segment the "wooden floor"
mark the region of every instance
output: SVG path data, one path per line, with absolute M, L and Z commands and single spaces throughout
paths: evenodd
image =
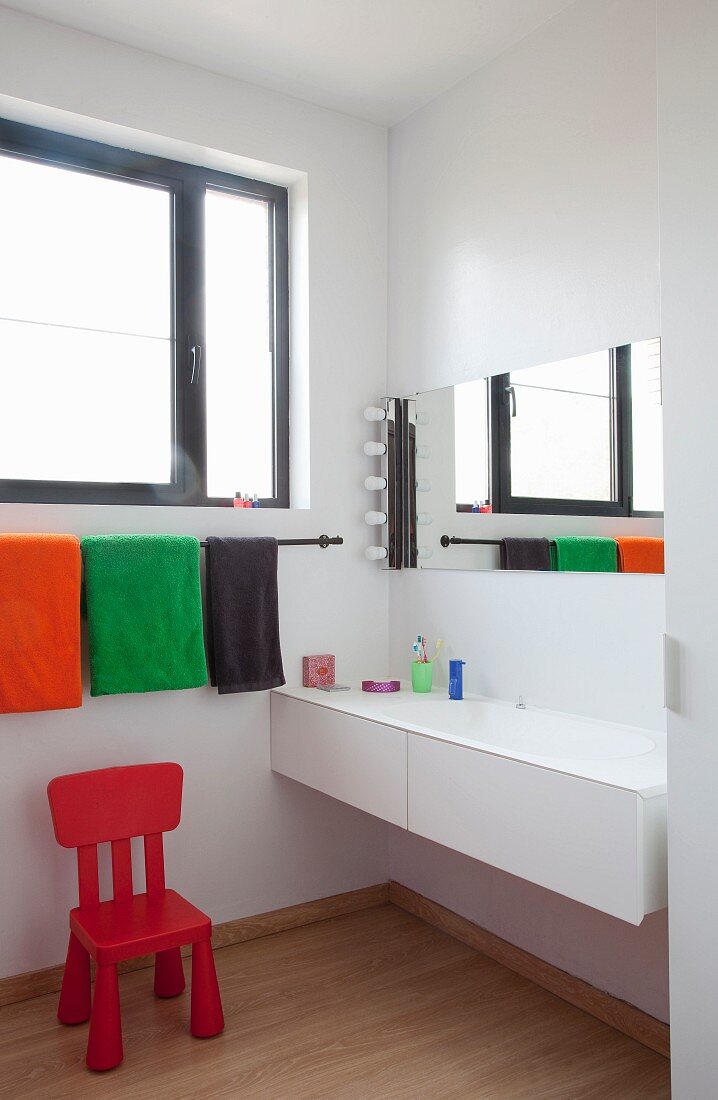
M 121 984 L 126 1061 L 116 1070 L 94 1075 L 83 1066 L 87 1026 L 63 1027 L 55 1019 L 56 995 L 45 996 L 0 1009 L 0 1097 L 39 1100 L 102 1096 L 103 1100 L 182 1100 L 200 1097 L 229 1097 L 241 1100 L 345 1100 L 442 1100 L 452 1098 L 524 1100 L 659 1100 L 670 1095 L 668 1061 L 492 961 L 395 907 L 383 906 L 217 951 L 216 958 L 226 1016 L 226 1032 L 211 1040 L 193 1040 L 187 1029 L 189 991 L 170 1002 L 153 998 L 151 969 L 123 976 Z

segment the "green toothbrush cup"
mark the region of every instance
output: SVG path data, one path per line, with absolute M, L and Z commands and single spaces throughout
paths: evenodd
M 419 662 L 417 661 L 412 663 L 412 688 L 414 693 L 428 693 L 432 691 L 433 666 L 433 662 Z

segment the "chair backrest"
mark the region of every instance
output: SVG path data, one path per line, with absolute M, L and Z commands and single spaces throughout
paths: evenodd
M 130 838 L 143 835 L 147 891 L 151 894 L 165 890 L 162 834 L 176 828 L 180 821 L 183 771 L 177 763 L 158 763 L 110 768 L 56 777 L 48 784 L 48 794 L 56 839 L 61 846 L 77 848 L 80 897 L 80 907 L 88 907 L 99 904 L 99 884 L 97 860 L 97 844 L 111 842 L 114 899 L 120 901 L 132 896 L 132 871 Z

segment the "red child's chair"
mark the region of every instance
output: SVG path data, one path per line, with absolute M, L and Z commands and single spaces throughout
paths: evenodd
M 162 833 L 175 829 L 180 822 L 183 772 L 176 762 L 110 768 L 57 777 L 47 785 L 56 839 L 61 846 L 77 849 L 80 905 L 70 911 L 70 937 L 57 1018 L 66 1025 L 90 1021 L 86 1064 L 95 1071 L 117 1067 L 123 1056 L 117 962 L 151 953 L 155 954 L 154 992 L 159 998 L 180 995 L 185 985 L 180 946 L 192 943 L 191 1033 L 199 1037 L 210 1037 L 223 1031 L 224 1022 L 210 939 L 211 919 L 165 885 Z M 111 842 L 114 901 L 99 901 L 97 844 Z M 133 894 L 130 837 L 143 836 L 147 892 Z M 91 1005 L 90 956 L 96 961 L 96 984 Z

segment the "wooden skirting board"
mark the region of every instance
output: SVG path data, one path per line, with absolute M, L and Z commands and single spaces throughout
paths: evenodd
M 407 911 L 546 989 L 557 996 L 599 1019 L 664 1056 L 669 1058 L 669 1026 L 628 1003 L 605 992 L 512 944 L 437 903 L 398 883 L 392 881 L 389 886 L 389 898 L 391 903 Z
M 226 922 L 214 926 L 212 940 L 215 949 L 233 945 L 349 913 L 387 904 L 389 900 L 389 883 L 377 885 Z M 63 964 L 0 979 L 0 1007 L 60 990 L 64 968 Z M 119 964 L 120 974 L 153 966 L 154 956 L 142 956 Z M 181 949 L 185 958 L 191 954 L 191 947 Z
M 437 903 L 398 882 L 381 884 L 215 925 L 212 945 L 218 949 L 342 915 L 391 903 L 464 943 L 664 1056 L 669 1057 L 669 1026 L 635 1007 L 606 993 L 515 946 Z M 60 965 L 0 979 L 0 1006 L 59 991 L 64 967 Z M 120 965 L 120 971 L 126 972 L 152 966 L 153 956 L 145 956 Z

